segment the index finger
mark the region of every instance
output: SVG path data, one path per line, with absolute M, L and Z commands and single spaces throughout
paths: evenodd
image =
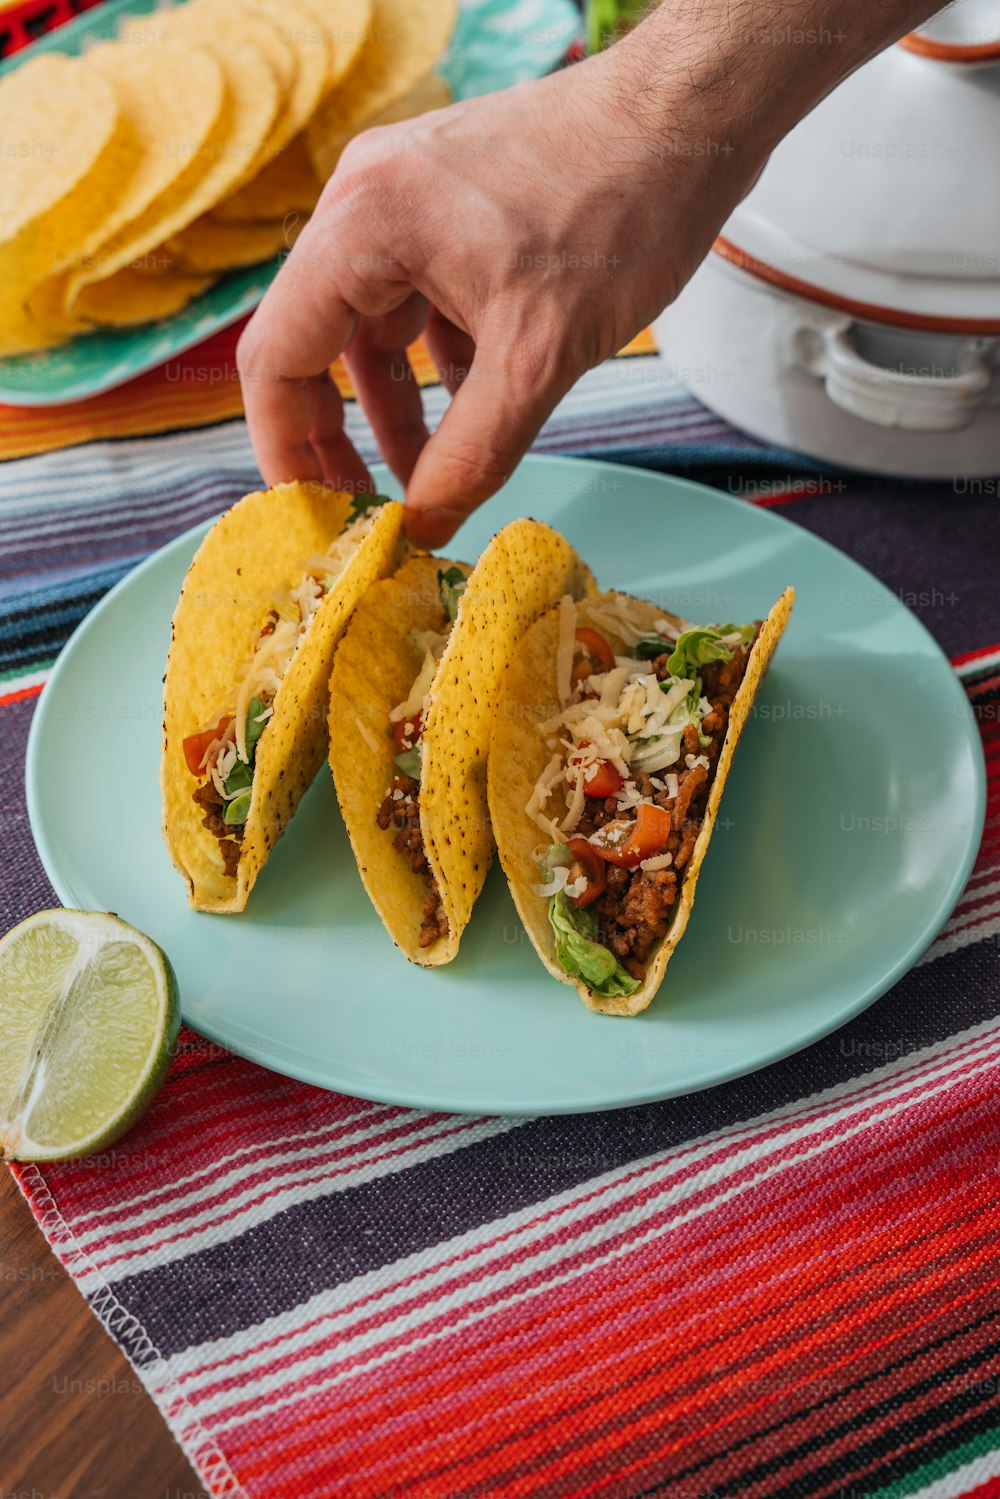
M 304 231 L 239 339 L 237 361 L 246 415 L 258 465 L 268 484 L 290 479 L 322 477 L 329 464 L 333 411 L 316 411 L 313 398 L 323 399 L 323 388 L 314 382 L 344 350 L 353 335 L 359 312 L 392 310 L 410 291 L 382 253 L 347 251 L 352 236 L 349 214 L 317 213 Z M 327 432 L 326 464 L 318 455 L 311 439 L 317 424 Z M 344 468 L 354 471 L 358 461 L 345 435 Z

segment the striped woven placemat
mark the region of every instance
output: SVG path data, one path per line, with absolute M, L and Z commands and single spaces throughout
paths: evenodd
M 990 769 L 989 823 L 978 863 L 958 908 L 926 956 L 890 993 L 842 1031 L 766 1071 L 693 1097 L 610 1114 L 535 1120 L 466 1119 L 363 1103 L 276 1077 L 185 1031 L 167 1086 L 142 1124 L 102 1158 L 16 1173 L 48 1241 L 127 1356 L 216 1495 L 466 1499 L 476 1496 L 665 1496 L 669 1499 L 1000 1495 L 998 1115 L 1000 872 L 1000 600 L 994 583 L 1000 524 L 995 495 L 821 473 L 731 431 L 670 381 L 655 354 L 605 365 L 584 379 L 543 431 L 539 450 L 585 453 L 692 473 L 783 513 L 850 552 L 914 607 L 951 656 L 979 716 Z M 96 442 L 5 464 L 0 492 L 0 762 L 5 790 L 0 912 L 4 926 L 54 900 L 31 844 L 20 787 L 26 729 L 53 656 L 76 621 L 111 584 L 153 548 L 250 488 L 256 477 L 244 423 L 237 420 L 186 433 Z M 370 458 L 371 436 L 353 405 L 348 428 Z M 425 392 L 432 423 L 445 405 L 442 391 Z

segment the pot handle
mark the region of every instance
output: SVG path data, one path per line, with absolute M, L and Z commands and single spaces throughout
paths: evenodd
M 905 373 L 874 364 L 857 351 L 851 336 L 854 324 L 848 320 L 819 328 L 800 329 L 795 341 L 798 364 L 812 374 L 824 378 L 827 395 L 840 408 L 875 425 L 917 431 L 945 431 L 963 428 L 972 422 L 992 379 L 989 367 L 978 355 L 971 355 L 967 369 L 952 375 Z

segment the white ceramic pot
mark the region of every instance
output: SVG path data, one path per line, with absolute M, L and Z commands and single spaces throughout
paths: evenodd
M 767 441 L 843 465 L 902 475 L 1000 474 L 1000 14 L 993 0 L 963 0 L 916 34 L 861 68 L 805 119 L 776 150 L 757 185 L 728 221 L 711 255 L 654 330 L 664 355 L 695 394 L 730 421 Z

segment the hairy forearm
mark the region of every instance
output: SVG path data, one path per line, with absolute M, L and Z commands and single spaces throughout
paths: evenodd
M 634 235 L 637 245 L 658 234 L 662 242 L 663 275 L 656 283 L 661 306 L 673 298 L 707 252 L 725 219 L 753 184 L 774 148 L 786 133 L 849 73 L 933 14 L 938 0 L 662 0 L 629 35 L 579 68 L 582 96 L 591 95 L 590 125 L 581 134 L 592 137 L 596 172 L 603 175 L 608 193 L 628 193 L 640 199 L 639 215 L 653 221 L 653 236 Z M 669 243 L 659 225 L 674 225 Z
M 614 67 L 625 109 L 660 141 L 675 142 L 676 152 L 683 153 L 685 140 L 701 142 L 705 152 L 731 162 L 734 173 L 755 174 L 783 135 L 850 72 L 938 11 L 941 0 L 662 0 L 633 32 L 614 47 Z

